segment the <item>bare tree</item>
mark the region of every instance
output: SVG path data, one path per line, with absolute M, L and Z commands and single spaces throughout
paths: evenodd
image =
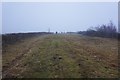
M 111 37 L 112 38 L 117 37 L 117 30 L 115 26 L 111 20 L 110 23 L 108 25 L 104 24 L 100 26 L 94 27 L 88 29 L 85 34 L 87 35 L 94 36 L 107 37 Z

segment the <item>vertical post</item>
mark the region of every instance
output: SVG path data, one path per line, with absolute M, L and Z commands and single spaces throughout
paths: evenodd
M 50 28 L 49 27 L 48 32 L 50 32 Z

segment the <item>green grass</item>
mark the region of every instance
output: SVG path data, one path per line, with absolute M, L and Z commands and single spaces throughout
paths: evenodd
M 56 34 L 58 35 L 47 35 L 34 38 L 32 38 L 28 40 L 27 39 L 20 43 L 15 44 L 5 48 L 6 50 L 3 55 L 3 66 L 7 68 L 4 69 L 3 67 L 4 72 L 2 73 L 6 76 L 3 77 L 12 77 L 33 78 L 99 78 L 97 77 L 106 78 L 117 78 L 118 76 L 118 69 L 117 58 L 118 54 L 117 52 L 118 48 L 117 44 L 117 40 L 114 39 L 104 38 L 90 37 L 78 35 L 70 35 L 66 34 L 62 35 Z M 21 56 L 21 54 L 23 54 L 22 57 L 21 57 L 17 59 L 15 58 Z M 15 59 L 14 63 L 13 65 L 13 61 Z

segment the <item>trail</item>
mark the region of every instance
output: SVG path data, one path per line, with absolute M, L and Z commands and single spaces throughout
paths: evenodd
M 27 48 L 28 49 L 23 50 L 22 53 L 15 57 L 16 58 L 12 60 L 10 64 L 9 62 L 9 65 L 4 67 L 2 73 L 3 75 L 2 76 L 3 78 L 8 77 L 9 77 L 11 73 L 10 74 L 10 70 L 20 61 L 18 60 L 21 60 L 24 56 L 25 55 L 30 52 L 33 45 L 35 45 L 36 42 L 39 41 L 39 38 L 34 39 L 36 40 L 31 41 L 31 42 Z M 13 77 L 14 77 L 14 76 L 13 75 Z
M 17 53 L 14 53 L 14 55 L 17 55 L 16 57 L 12 56 L 13 60 L 8 62 L 10 63 L 8 64 L 4 64 L 8 66 L 3 70 L 3 78 L 7 77 L 30 78 L 75 78 L 79 78 L 106 77 L 110 78 L 113 77 L 113 78 L 119 76 L 117 75 L 118 71 L 117 70 L 118 66 L 116 61 L 117 61 L 117 40 L 98 38 L 88 37 L 84 36 L 74 35 L 61 34 L 63 35 L 56 34 L 58 35 L 49 35 L 45 36 L 37 37 L 34 39 L 30 39 L 25 41 L 23 45 L 23 43 L 19 43 L 18 52 L 22 52 L 19 56 Z M 12 50 L 8 50 L 3 57 L 6 62 L 9 55 L 8 54 L 15 52 L 14 49 L 15 48 L 17 44 L 14 46 L 10 46 Z M 26 47 L 22 49 L 22 51 L 19 48 L 24 46 L 27 45 Z M 108 51 L 104 50 L 106 49 L 110 50 Z

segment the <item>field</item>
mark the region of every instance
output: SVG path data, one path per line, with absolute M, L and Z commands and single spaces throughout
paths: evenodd
M 13 77 L 22 78 L 99 78 L 97 77 L 104 78 L 117 78 L 118 76 L 118 43 L 117 39 L 104 38 L 96 37 L 91 37 L 75 34 L 49 34 L 45 35 L 42 35 L 24 39 L 13 44 L 10 44 L 4 47 L 2 52 L 3 78 L 15 78 Z

